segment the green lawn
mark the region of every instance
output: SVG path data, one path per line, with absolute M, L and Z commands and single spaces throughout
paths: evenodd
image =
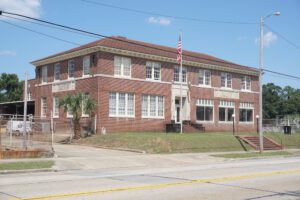
M 231 134 L 225 133 L 216 133 L 178 134 L 172 133 L 168 134 L 162 133 L 111 133 L 113 134 L 101 135 L 96 135 L 91 137 L 85 138 L 75 142 L 76 143 L 97 146 L 111 148 L 121 148 L 141 150 L 150 153 L 166 153 L 189 152 L 211 152 L 234 151 L 242 151 L 243 149 L 241 145 L 237 139 Z M 246 148 L 251 149 L 250 147 L 246 145 Z
M 54 165 L 54 161 L 32 161 L 30 162 L 14 162 L 4 163 L 0 163 L 0 170 L 17 170 L 34 169 L 45 169 L 50 168 Z
M 289 135 L 282 134 L 278 133 L 268 133 L 264 135 L 271 138 L 275 140 L 276 141 L 280 144 L 282 144 L 284 148 L 291 148 L 300 149 L 300 133 L 296 133 Z
M 273 152 L 264 152 L 261 154 L 258 152 L 254 152 L 238 153 L 221 154 L 216 154 L 212 156 L 218 157 L 229 158 L 245 158 L 258 157 L 275 156 L 284 156 L 291 155 L 291 153 L 283 151 L 275 151 Z

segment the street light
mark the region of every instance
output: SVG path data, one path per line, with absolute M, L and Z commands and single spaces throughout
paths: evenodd
M 259 134 L 259 115 L 256 115 L 257 129 L 257 134 Z
M 263 135 L 262 124 L 263 112 L 262 114 L 263 104 L 262 87 L 263 69 L 263 49 L 264 29 L 263 31 L 264 24 L 264 20 L 272 16 L 279 16 L 281 12 L 277 11 L 275 12 L 270 14 L 264 17 L 261 16 L 260 21 L 260 54 L 259 71 L 260 71 L 259 78 L 260 87 L 259 104 L 259 108 L 260 106 L 259 113 L 259 117 L 260 115 L 259 122 L 259 133 L 260 149 L 260 153 L 264 152 L 263 151 Z
M 233 126 L 233 135 L 235 135 L 235 124 L 234 126 L 235 118 L 235 114 L 232 114 Z

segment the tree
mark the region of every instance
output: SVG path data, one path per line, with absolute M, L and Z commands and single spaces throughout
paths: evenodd
M 73 114 L 73 118 L 72 119 L 73 123 L 74 139 L 78 139 L 81 138 L 81 133 L 80 120 L 82 116 L 82 112 L 84 112 L 87 114 L 91 115 L 94 111 L 96 107 L 96 102 L 87 95 L 82 93 L 78 93 L 73 95 L 70 94 L 64 97 L 60 102 L 60 107 L 63 107 L 64 112 L 68 112 Z
M 23 90 L 21 81 L 19 81 L 18 77 L 16 74 L 12 74 L 2 73 L 0 77 L 0 102 L 5 102 L 22 100 L 22 90 Z
M 276 86 L 276 85 L 272 83 L 268 83 L 264 85 L 263 86 L 263 118 L 265 119 L 269 119 L 274 118 L 278 115 L 280 114 L 280 110 L 282 102 L 282 98 L 281 100 L 282 94 L 282 89 L 280 86 Z

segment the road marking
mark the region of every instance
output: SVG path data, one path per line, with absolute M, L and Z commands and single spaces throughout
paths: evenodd
M 231 176 L 215 178 L 200 179 L 188 181 L 181 181 L 173 183 L 157 184 L 138 186 L 119 188 L 104 189 L 91 191 L 82 192 L 68 193 L 64 194 L 50 195 L 41 196 L 25 198 L 18 198 L 18 200 L 37 200 L 54 199 L 70 197 L 74 197 L 87 195 L 91 195 L 105 193 L 117 192 L 126 191 L 140 190 L 149 189 L 156 189 L 174 186 L 181 185 L 186 185 L 199 183 L 218 182 L 237 180 L 249 179 L 253 178 L 266 177 L 270 176 L 287 174 L 300 173 L 300 169 L 295 169 L 291 170 L 286 170 L 267 172 L 261 173 L 257 173 L 235 176 Z M 17 200 L 16 198 L 12 200 Z

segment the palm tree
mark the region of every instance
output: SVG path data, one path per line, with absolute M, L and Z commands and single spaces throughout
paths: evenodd
M 78 93 L 72 95 L 70 94 L 64 97 L 59 103 L 60 107 L 63 107 L 64 112 L 67 112 L 72 113 L 73 117 L 72 122 L 73 120 L 73 123 L 74 139 L 78 139 L 81 137 L 81 133 L 80 120 L 82 116 L 82 111 L 86 114 L 91 115 L 94 111 L 96 107 L 96 102 L 87 95 L 82 93 Z

